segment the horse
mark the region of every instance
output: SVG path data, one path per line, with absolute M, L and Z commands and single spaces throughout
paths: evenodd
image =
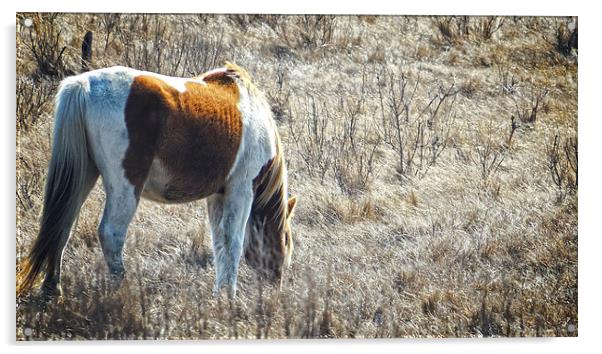
M 55 116 L 51 158 L 49 164 L 39 232 L 28 255 L 20 264 L 17 292 L 23 295 L 33 288 L 39 277 L 46 273 L 40 290 L 48 296 L 61 296 L 60 280 L 63 252 L 82 205 L 100 175 L 106 195 L 104 210 L 97 234 L 111 279 L 118 288 L 125 276 L 123 250 L 128 228 L 135 214 L 141 197 L 160 203 L 184 203 L 206 198 L 216 273 L 213 291 L 217 294 L 225 288 L 230 296 L 235 296 L 239 264 L 243 254 L 246 261 L 263 278 L 282 284 L 283 270 L 289 266 L 293 249 L 291 218 L 298 198 L 288 196 L 287 170 L 279 134 L 269 106 L 264 96 L 253 83 L 247 71 L 237 65 L 226 62 L 225 66 L 192 78 L 173 77 L 119 66 L 95 70 L 66 78 L 60 83 L 54 106 Z

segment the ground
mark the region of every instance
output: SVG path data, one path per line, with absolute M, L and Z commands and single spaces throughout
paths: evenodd
M 293 223 L 295 251 L 281 291 L 258 280 L 252 269 L 242 264 L 238 297 L 230 302 L 211 294 L 215 277 L 204 201 L 180 205 L 163 205 L 143 200 L 130 228 L 125 250 L 127 278 L 121 289 L 111 292 L 96 232 L 105 196 L 99 182 L 85 204 L 64 255 L 63 298 L 40 306 L 34 295 L 17 299 L 17 339 L 270 338 L 478 337 L 483 336 L 573 336 L 578 334 L 577 294 L 577 52 L 570 37 L 577 32 L 572 18 L 511 17 L 289 16 L 261 15 L 139 15 L 21 14 L 17 14 L 17 261 L 26 254 L 37 233 L 52 134 L 52 100 L 61 77 L 81 72 L 81 42 L 87 30 L 93 31 L 91 68 L 122 65 L 188 78 L 231 60 L 247 69 L 270 102 L 283 141 L 288 167 L 291 193 L 299 197 Z M 26 17 L 33 20 L 30 28 L 24 25 Z

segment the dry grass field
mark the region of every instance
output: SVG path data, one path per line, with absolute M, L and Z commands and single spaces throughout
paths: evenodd
M 575 23 L 570 18 L 498 17 L 304 16 L 247 15 L 17 14 L 17 18 L 17 262 L 26 254 L 37 233 L 53 127 L 52 100 L 61 77 L 81 72 L 82 40 L 87 30 L 94 32 L 89 69 L 120 65 L 177 76 L 192 76 L 231 61 L 247 68 L 270 102 L 285 147 L 291 192 L 300 198 L 293 221 L 295 251 L 281 291 L 259 281 L 254 271 L 242 263 L 238 297 L 231 301 L 211 295 L 215 274 L 204 201 L 174 206 L 142 201 L 129 231 L 125 251 L 127 280 L 119 290 L 111 292 L 96 232 L 104 202 L 104 192 L 98 184 L 84 206 L 64 255 L 62 299 L 41 305 L 34 295 L 17 299 L 17 339 L 160 339 L 577 336 L 577 60 Z M 33 26 L 26 27 L 23 20 L 33 19 Z

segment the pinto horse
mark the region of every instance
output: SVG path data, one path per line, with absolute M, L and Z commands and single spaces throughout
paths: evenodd
M 49 166 L 40 231 L 29 254 L 22 262 L 18 277 L 20 294 L 31 290 L 39 275 L 45 273 L 41 292 L 52 296 L 61 294 L 60 281 L 62 255 L 75 220 L 83 203 L 100 175 L 106 194 L 104 212 L 98 231 L 101 246 L 111 277 L 118 286 L 125 276 L 122 252 L 128 227 L 135 213 L 141 197 L 163 203 L 181 203 L 206 198 L 211 229 L 216 275 L 214 293 L 225 287 L 230 295 L 235 295 L 239 262 L 244 252 L 246 261 L 263 276 L 282 283 L 282 269 L 289 264 L 293 247 L 290 220 L 297 199 L 288 197 L 287 174 L 280 138 L 265 97 L 253 84 L 247 71 L 228 62 L 224 68 L 214 70 L 194 78 L 177 78 L 121 67 L 100 69 L 64 79 L 61 83 L 55 102 L 55 121 L 52 154 Z

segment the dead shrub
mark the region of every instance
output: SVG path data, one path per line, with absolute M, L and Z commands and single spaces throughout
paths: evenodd
M 455 120 L 454 105 L 459 91 L 453 83 L 449 85 L 440 85 L 430 91 L 427 98 L 420 100 L 417 95 L 420 84 L 420 73 L 416 79 L 412 79 L 404 72 L 399 73 L 385 69 L 377 73 L 382 122 L 382 134 L 384 141 L 396 151 L 398 156 L 398 171 L 400 178 L 412 175 L 424 176 L 430 167 L 434 165 L 449 143 L 451 129 Z
M 512 115 L 510 118 L 510 132 L 507 140 L 506 143 L 507 146 L 510 147 L 514 134 L 518 127 L 518 124 L 515 117 Z
M 332 44 L 334 40 L 335 31 L 337 26 L 337 16 L 329 15 L 303 15 L 299 16 L 287 16 L 285 21 L 281 21 L 275 22 L 273 28 L 280 41 L 289 47 L 295 49 L 300 49 L 312 51 L 326 47 Z
M 301 157 L 303 161 L 305 170 L 313 177 L 318 177 L 323 184 L 325 177 L 330 168 L 334 158 L 335 144 L 333 136 L 333 119 L 331 112 L 326 103 L 317 103 L 315 98 L 309 95 L 297 109 L 289 124 L 289 133 L 297 148 L 297 152 Z
M 67 46 L 62 42 L 60 25 L 57 23 L 58 13 L 50 14 L 35 14 L 27 15 L 27 18 L 32 19 L 32 26 L 26 30 L 22 43 L 29 51 L 37 66 L 37 70 L 40 75 L 52 77 L 61 77 L 73 74 L 72 70 L 68 69 L 65 60 L 67 53 Z
M 199 20 L 185 16 L 179 17 L 171 23 L 164 17 L 141 14 L 123 19 L 128 26 L 123 25 L 117 29 L 117 35 L 123 46 L 122 58 L 127 66 L 143 70 L 156 72 L 174 76 L 183 76 L 188 77 L 197 75 L 222 64 L 225 59 L 223 43 L 223 29 L 210 36 L 200 36 L 191 30 L 191 26 L 199 26 Z
M 362 83 L 359 89 L 359 93 L 345 97 L 341 96 L 339 100 L 338 112 L 342 112 L 343 116 L 341 129 L 336 129 L 334 139 L 336 146 L 333 166 L 335 178 L 341 188 L 348 194 L 357 194 L 368 190 L 374 177 L 376 166 L 376 155 L 377 149 L 381 142 L 380 136 L 366 123 L 364 107 L 366 96 L 366 72 L 364 71 L 362 77 Z
M 290 100 L 292 92 L 289 86 L 286 72 L 280 64 L 276 70 L 276 90 L 267 91 L 267 97 L 271 103 L 271 109 L 275 119 L 281 122 L 290 117 Z
M 497 77 L 500 84 L 501 92 L 504 94 L 508 94 L 512 95 L 512 94 L 516 93 L 516 89 L 519 82 L 518 78 L 512 73 L 510 68 L 506 65 L 496 65 L 497 73 Z
M 483 41 L 487 41 L 493 38 L 493 37 L 503 26 L 505 21 L 505 17 L 489 16 L 481 18 L 477 18 L 476 24 L 474 28 L 474 32 L 476 35 L 476 37 Z
M 106 13 L 108 14 L 103 14 L 100 18 L 103 29 L 105 34 L 104 47 L 104 52 L 107 52 L 111 39 L 112 34 L 114 40 L 114 34 L 117 29 L 121 26 L 122 15 L 117 13 Z
M 263 23 L 267 25 L 274 30 L 279 26 L 281 22 L 285 20 L 286 17 L 281 15 L 265 14 L 233 14 L 228 16 L 228 19 L 233 23 L 244 33 L 248 31 L 250 27 L 259 25 L 259 24 Z
M 56 84 L 45 80 L 39 80 L 35 81 L 27 76 L 18 76 L 16 84 L 16 127 L 17 131 L 25 131 L 36 125 L 42 116 L 51 110 L 52 101 Z
M 494 16 L 481 17 L 461 16 L 440 16 L 432 18 L 431 22 L 438 32 L 441 37 L 438 41 L 450 45 L 459 45 L 466 41 L 473 41 L 479 43 L 491 40 L 495 34 L 501 29 L 506 18 Z
M 324 101 L 320 102 L 312 96 L 307 97 L 296 110 L 295 117 L 289 124 L 289 131 L 292 138 L 304 163 L 304 167 L 311 176 L 318 177 L 322 184 L 330 170 L 333 177 L 342 190 L 350 195 L 361 193 L 368 190 L 374 177 L 376 170 L 377 149 L 381 142 L 379 134 L 370 126 L 366 124 L 364 106 L 366 84 L 364 80 L 357 93 L 349 93 L 347 97 L 339 96 L 337 105 L 333 107 Z M 338 126 L 333 123 L 337 120 L 335 112 L 341 115 Z
M 546 143 L 546 152 L 548 159 L 548 169 L 552 180 L 558 191 L 558 201 L 562 201 L 567 194 L 576 192 L 578 185 L 578 145 L 576 136 L 564 137 L 558 132 L 554 136 L 553 140 Z
M 504 145 L 495 140 L 494 136 L 500 136 L 494 130 L 490 120 L 485 132 L 479 131 L 475 132 L 474 143 L 474 151 L 471 151 L 470 158 L 479 171 L 483 181 L 486 181 L 498 171 L 506 156 L 506 151 Z
M 442 16 L 440 17 L 436 17 L 431 21 L 435 27 L 439 32 L 446 43 L 453 45 L 459 43 L 461 39 L 466 38 L 469 33 L 469 17 L 467 16 L 458 17 L 450 16 Z
M 510 96 L 514 104 L 515 111 L 515 115 L 522 123 L 533 124 L 537 121 L 538 115 L 545 106 L 545 100 L 549 92 L 548 88 L 538 88 L 533 85 L 529 85 L 528 87 L 521 90 L 517 90 Z
M 300 38 L 302 46 L 315 48 L 326 45 L 332 42 L 336 23 L 336 17 L 331 15 L 305 15 L 300 17 L 298 23 L 301 29 L 301 36 Z

